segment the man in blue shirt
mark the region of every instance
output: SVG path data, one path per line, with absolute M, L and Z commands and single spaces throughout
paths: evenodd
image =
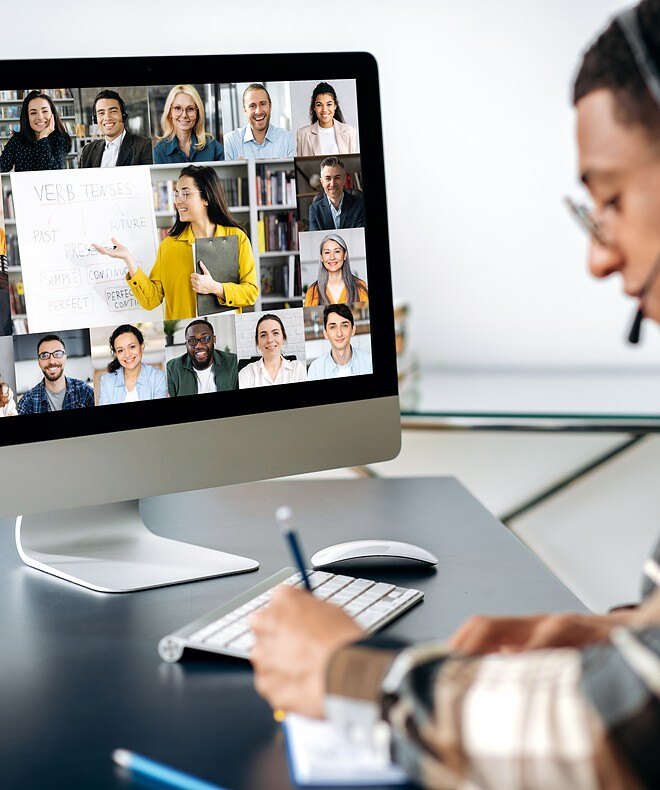
M 324 336 L 331 346 L 331 351 L 313 361 L 308 370 L 308 380 L 315 380 L 367 374 L 372 373 L 372 358 L 370 353 L 354 348 L 351 344 L 351 340 L 356 331 L 354 317 L 348 305 L 344 304 L 330 304 L 325 307 L 323 316 L 324 324 Z
M 246 126 L 234 130 L 224 136 L 225 160 L 292 158 L 296 149 L 292 132 L 270 124 L 272 104 L 269 93 L 262 84 L 252 83 L 245 90 L 243 96 L 243 110 L 248 122 Z
M 58 335 L 50 334 L 42 337 L 37 344 L 37 357 L 39 366 L 44 376 L 42 381 L 23 395 L 18 405 L 18 414 L 27 414 L 90 407 L 94 406 L 94 396 L 92 388 L 82 381 L 64 376 L 64 368 L 66 360 L 66 351 L 64 342 Z

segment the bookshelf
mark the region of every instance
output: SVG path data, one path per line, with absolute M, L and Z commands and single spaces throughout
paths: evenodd
M 296 181 L 294 163 L 290 158 L 253 161 L 256 202 L 255 210 L 260 268 L 261 301 L 263 309 L 277 309 L 302 306 L 302 294 L 298 237 L 299 228 L 296 195 Z

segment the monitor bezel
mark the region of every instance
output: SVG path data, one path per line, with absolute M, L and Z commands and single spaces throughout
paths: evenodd
M 23 415 L 18 420 L 3 420 L 0 447 L 182 424 L 355 402 L 397 396 L 398 390 L 395 344 L 395 328 L 392 292 L 378 67 L 374 56 L 364 52 L 337 52 L 333 53 L 296 53 L 265 55 L 216 55 L 31 60 L 0 61 L 0 90 L 19 90 L 42 84 L 46 74 L 50 86 L 95 87 L 101 85 L 152 85 L 214 83 L 221 84 L 261 79 L 270 82 L 307 80 L 311 78 L 356 79 L 362 179 L 365 185 L 365 237 L 369 278 L 371 339 L 374 373 L 348 379 L 316 381 L 265 388 L 236 390 L 208 395 L 198 395 L 43 414 Z

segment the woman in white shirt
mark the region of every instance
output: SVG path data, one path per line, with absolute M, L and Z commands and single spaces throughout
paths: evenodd
M 263 357 L 259 360 L 249 364 L 239 371 L 239 389 L 305 381 L 307 376 L 305 363 L 299 360 L 287 360 L 282 353 L 282 349 L 287 339 L 286 330 L 281 319 L 276 314 L 265 314 L 258 320 L 255 331 L 255 345 Z
M 309 156 L 357 153 L 357 136 L 355 128 L 345 123 L 343 115 L 334 89 L 328 82 L 321 82 L 315 88 L 312 94 L 310 106 L 310 125 L 297 130 L 296 137 L 296 146 L 297 156 Z
M 0 417 L 17 416 L 17 410 L 14 398 L 13 392 L 9 386 L 0 380 Z

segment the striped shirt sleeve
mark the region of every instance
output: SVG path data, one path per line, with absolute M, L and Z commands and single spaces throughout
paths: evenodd
M 328 674 L 328 713 L 350 722 L 352 705 L 356 716 L 370 703 L 388 725 L 392 755 L 415 781 L 426 787 L 489 788 L 507 790 L 536 788 L 569 789 L 660 787 L 660 763 L 657 759 L 657 745 L 660 741 L 660 628 L 636 632 L 618 628 L 611 642 L 581 651 L 567 648 L 473 658 L 451 655 L 441 643 L 419 645 L 402 651 L 380 650 L 366 643 L 343 648 L 333 657 Z

